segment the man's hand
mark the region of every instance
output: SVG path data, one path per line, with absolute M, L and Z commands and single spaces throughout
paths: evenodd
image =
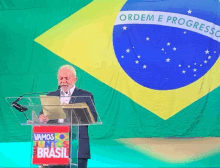
M 41 114 L 39 118 L 40 122 L 43 123 L 48 123 L 46 122 L 50 119 L 48 117 L 43 114 Z

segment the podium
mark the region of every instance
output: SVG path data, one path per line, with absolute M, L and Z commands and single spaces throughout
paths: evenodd
M 33 164 L 39 165 L 39 167 L 48 166 L 58 166 L 56 165 L 68 166 L 71 168 L 78 168 L 78 155 L 82 153 L 85 150 L 82 143 L 80 146 L 80 141 L 81 133 L 84 137 L 88 132 L 88 125 L 101 125 L 102 122 L 95 107 L 94 103 L 90 96 L 79 96 L 63 97 L 40 95 L 42 96 L 30 97 L 6 97 L 6 101 L 11 105 L 11 108 L 18 121 L 21 125 L 26 126 L 32 126 L 31 139 L 31 146 L 32 150 L 31 155 L 31 159 L 30 163 Z M 46 115 L 50 120 L 44 123 L 40 121 L 39 116 L 42 114 Z M 61 106 L 60 99 L 62 98 L 68 100 L 70 104 L 62 104 Z

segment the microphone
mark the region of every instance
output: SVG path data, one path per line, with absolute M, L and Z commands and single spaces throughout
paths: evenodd
M 23 95 L 21 96 L 13 102 L 12 103 L 12 107 L 13 107 L 19 111 L 22 112 L 24 112 L 28 110 L 27 108 L 17 103 L 17 102 L 21 100 Z M 24 113 L 22 114 L 24 114 L 26 119 L 29 120 L 26 114 Z
M 29 110 L 27 108 L 15 102 L 13 102 L 12 105 L 14 107 L 19 111 L 22 112 Z
M 18 104 L 17 102 L 21 100 L 22 98 L 22 96 L 21 96 L 18 98 L 13 102 L 12 101 L 12 106 L 16 108 L 17 110 L 21 112 L 29 110 L 27 108 Z
M 58 90 L 60 90 L 61 86 L 62 85 L 58 85 Z

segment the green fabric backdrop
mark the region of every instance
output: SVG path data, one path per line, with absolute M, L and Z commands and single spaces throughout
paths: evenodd
M 5 101 L 5 97 L 14 97 L 19 96 L 25 93 L 45 91 L 54 91 L 57 87 L 57 81 L 56 74 L 58 69 L 61 65 L 69 63 L 45 48 L 34 41 L 34 39 L 52 27 L 71 15 L 90 3 L 91 0 L 26 0 L 21 1 L 13 0 L 0 0 L 0 99 L 0 142 L 21 141 L 31 141 L 31 126 L 21 126 Z M 134 102 L 129 98 L 101 82 L 79 68 L 73 64 L 76 69 L 78 78 L 77 87 L 87 90 L 93 93 L 95 100 L 96 107 L 103 122 L 103 126 L 90 126 L 90 137 L 98 139 L 144 137 L 214 137 L 220 135 L 220 87 L 217 88 L 207 95 L 195 102 L 167 120 L 164 120 Z

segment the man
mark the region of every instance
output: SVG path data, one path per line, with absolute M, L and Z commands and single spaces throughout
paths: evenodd
M 58 84 L 61 88 L 54 92 L 51 92 L 47 95 L 52 96 L 56 96 L 60 97 L 61 104 L 68 104 L 86 102 L 90 109 L 95 119 L 96 122 L 97 120 L 97 116 L 96 111 L 94 107 L 94 104 L 93 95 L 89 92 L 79 89 L 75 86 L 76 80 L 77 82 L 76 72 L 74 68 L 72 66 L 68 65 L 63 65 L 58 71 Z M 88 126 L 79 126 L 79 130 L 78 149 L 78 168 L 86 168 L 87 166 L 87 161 L 90 157 L 90 150 L 89 141 L 88 130 Z M 45 123 L 63 123 L 64 119 L 53 120 L 49 120 L 41 111 L 41 113 L 39 117 L 40 122 Z M 67 166 L 50 166 L 53 167 L 61 167 L 65 168 Z M 70 96 L 77 96 L 71 98 Z

